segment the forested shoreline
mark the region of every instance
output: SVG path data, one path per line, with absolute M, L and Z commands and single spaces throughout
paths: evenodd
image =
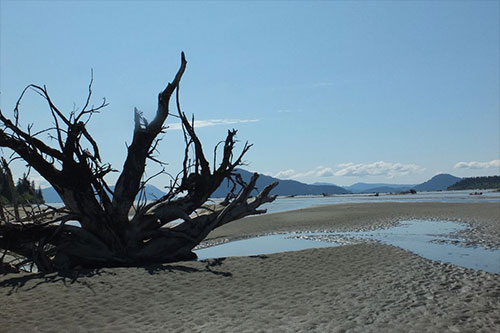
M 10 171 L 6 166 L 4 160 L 0 167 L 0 204 L 7 205 L 16 203 L 25 204 L 39 204 L 44 203 L 41 187 L 36 188 L 34 181 L 29 179 L 28 174 L 23 174 L 22 178 L 19 178 L 15 184 Z
M 484 176 L 482 177 L 476 177 L 464 178 L 448 188 L 448 190 L 457 190 L 480 189 L 500 189 L 500 176 Z

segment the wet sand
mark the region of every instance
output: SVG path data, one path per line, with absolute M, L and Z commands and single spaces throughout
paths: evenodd
M 12 274 L 0 276 L 0 299 L 5 315 L 0 318 L 1 332 L 41 331 L 192 332 L 453 332 L 491 332 L 500 330 L 500 275 L 433 262 L 392 246 L 376 244 L 359 244 L 346 246 L 252 257 L 176 263 L 151 267 L 103 269 L 93 273 L 61 275 Z M 227 225 L 212 233 L 209 237 L 230 237 L 282 231 L 307 230 L 358 230 L 394 223 L 398 220 L 413 218 L 436 218 L 466 221 L 479 230 L 474 233 L 479 240 L 491 233 L 490 242 L 499 244 L 500 205 L 496 204 L 413 204 L 378 203 L 374 204 L 335 205 L 249 218 Z

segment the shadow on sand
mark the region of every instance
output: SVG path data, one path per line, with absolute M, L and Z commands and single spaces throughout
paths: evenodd
M 9 295 L 26 286 L 29 281 L 38 280 L 34 285 L 25 290 L 31 290 L 41 285 L 52 283 L 57 283 L 61 282 L 67 287 L 75 283 L 84 285 L 95 293 L 90 284 L 79 278 L 105 275 L 117 275 L 110 271 L 105 271 L 101 269 L 94 269 L 92 270 L 75 270 L 61 271 L 53 273 L 35 273 L 18 276 L 17 274 L 9 278 L 0 281 L 0 288 L 11 288 L 7 295 Z
M 3 280 L 0 276 L 0 288 L 11 288 L 6 295 L 11 295 L 20 289 L 25 287 L 28 282 L 34 280 L 37 282 L 32 286 L 28 287 L 24 290 L 31 290 L 37 288 L 38 286 L 53 283 L 61 283 L 65 286 L 68 287 L 74 284 L 80 284 L 90 289 L 95 294 L 91 284 L 87 280 L 81 278 L 90 278 L 94 276 L 117 275 L 112 268 L 101 268 L 97 269 L 83 269 L 62 271 L 51 273 L 36 273 L 19 275 L 15 274 L 8 274 L 10 277 L 4 275 Z M 167 272 L 204 273 L 208 273 L 228 278 L 234 275 L 230 272 L 220 270 L 223 266 L 226 258 L 218 258 L 216 259 L 208 259 L 199 261 L 205 265 L 203 269 L 179 264 L 152 264 L 141 266 L 132 266 L 136 268 L 142 268 L 152 275 Z M 249 256 L 255 259 L 267 259 L 270 257 L 263 255 Z
M 81 278 L 90 278 L 94 276 L 116 275 L 112 268 L 101 268 L 97 269 L 83 269 L 62 271 L 51 273 L 40 273 L 24 274 L 20 275 L 16 274 L 3 275 L 3 280 L 0 276 L 0 288 L 10 288 L 8 295 L 10 295 L 22 288 L 27 288 L 24 290 L 31 290 L 37 288 L 38 286 L 53 283 L 61 283 L 65 286 L 68 287 L 74 284 L 79 284 L 88 288 L 94 292 L 91 285 L 87 280 Z M 181 264 L 150 264 L 142 266 L 133 266 L 137 268 L 142 268 L 152 275 L 167 272 L 204 273 L 209 273 L 224 277 L 232 277 L 232 273 L 220 270 L 226 258 L 219 258 L 217 259 L 207 259 L 200 262 L 205 265 L 203 269 L 190 266 L 186 266 Z M 29 281 L 34 281 L 35 285 L 26 286 Z
M 179 271 L 191 273 L 201 273 L 208 272 L 217 275 L 225 277 L 232 277 L 232 273 L 215 270 L 212 268 L 217 267 L 221 267 L 226 258 L 219 258 L 215 259 L 207 259 L 200 262 L 205 264 L 205 268 L 203 269 L 175 264 L 157 264 L 145 266 L 144 267 L 148 272 L 150 274 L 157 274 L 161 272 L 170 272 Z

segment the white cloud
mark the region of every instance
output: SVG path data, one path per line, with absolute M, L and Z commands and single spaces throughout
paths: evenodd
M 315 169 L 304 172 L 296 172 L 295 170 L 291 169 L 281 171 L 274 175 L 275 178 L 295 178 L 293 179 L 308 177 L 329 177 L 334 175 L 334 173 L 332 169 L 327 167 L 319 166 L 315 168 Z
M 353 163 L 345 163 L 341 164 L 336 165 L 341 168 L 345 168 L 350 167 L 356 165 Z
M 317 176 L 322 177 L 330 177 L 334 175 L 334 173 L 332 169 L 330 168 L 325 168 L 319 167 L 316 171 Z
M 417 173 L 426 170 L 422 167 L 414 164 L 390 163 L 392 162 L 377 161 L 379 162 L 354 164 L 355 163 L 346 163 L 337 165 L 342 168 L 334 173 L 335 176 L 385 176 L 389 178 L 393 178 L 397 176 L 404 176 L 410 174 Z
M 227 125 L 241 123 L 248 123 L 257 122 L 261 120 L 259 119 L 209 119 L 207 120 L 195 120 L 195 128 L 210 127 L 210 126 Z M 180 123 L 170 123 L 172 124 L 167 124 L 169 129 L 172 130 L 179 130 L 182 128 Z
M 493 167 L 499 168 L 500 166 L 500 160 L 492 160 L 488 162 L 469 161 L 471 162 L 459 162 L 453 167 L 456 169 L 480 169 L 495 168 Z
M 288 169 L 288 170 L 279 171 L 276 175 L 273 176 L 276 178 L 288 178 L 292 177 L 295 173 L 296 172 L 292 169 Z

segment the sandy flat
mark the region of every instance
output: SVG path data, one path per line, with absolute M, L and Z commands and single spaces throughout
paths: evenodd
M 378 244 L 360 244 L 323 249 L 316 249 L 264 256 L 179 263 L 152 267 L 103 269 L 92 274 L 6 275 L 0 277 L 0 300 L 4 315 L 0 317 L 0 332 L 68 331 L 165 332 L 491 332 L 500 331 L 500 275 L 433 262 L 397 248 Z M 211 237 L 266 233 L 271 231 L 326 229 L 333 230 L 367 228 L 409 218 L 435 217 L 469 221 L 475 226 L 498 233 L 500 214 L 499 204 L 361 204 L 330 206 L 245 219 L 216 231 Z

